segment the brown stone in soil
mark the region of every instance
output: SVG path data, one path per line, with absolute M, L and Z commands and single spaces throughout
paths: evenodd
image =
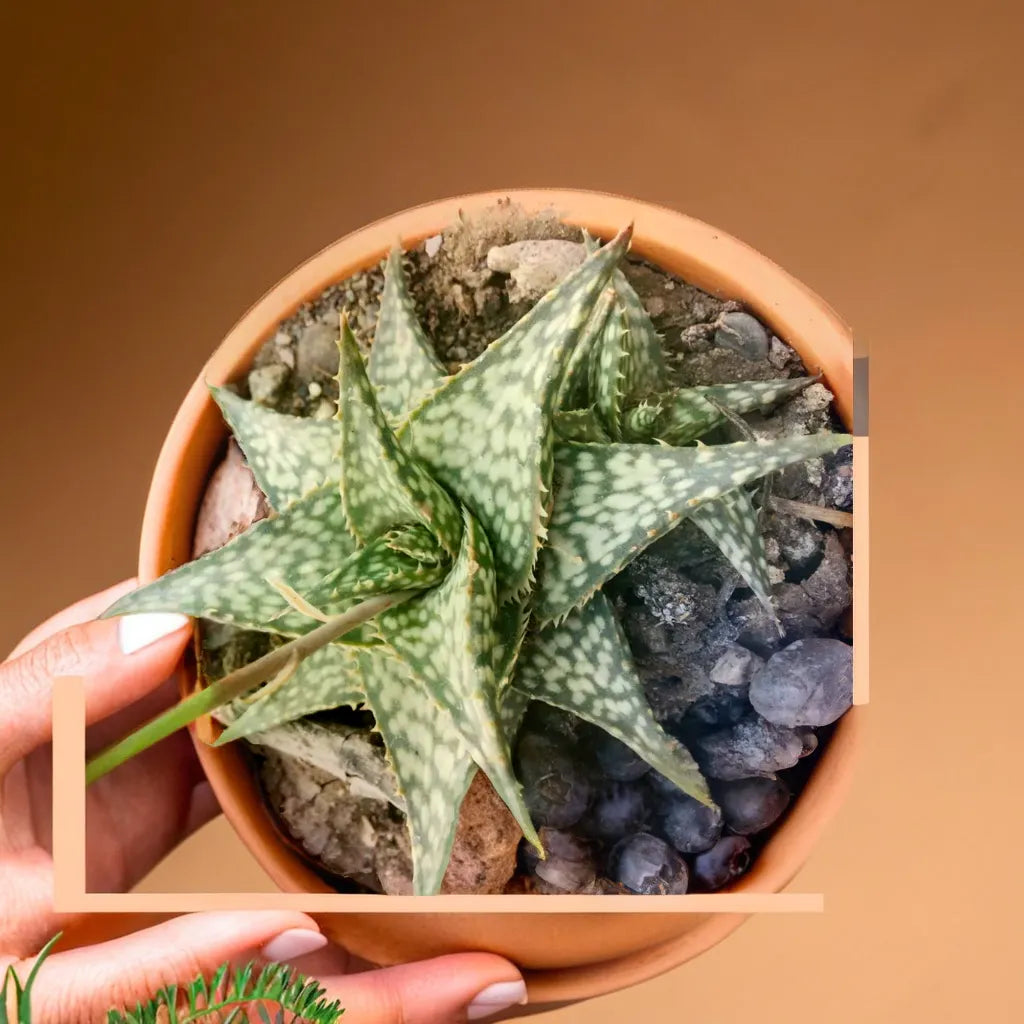
M 514 818 L 483 772 L 477 772 L 463 802 L 458 823 L 450 862 L 442 883 L 441 893 L 478 894 L 503 892 L 515 872 L 517 849 L 523 835 Z
M 269 512 L 269 507 L 249 468 L 237 443 L 231 439 L 225 457 L 212 474 L 199 511 L 193 544 L 193 557 L 195 558 L 219 548 L 249 528 L 253 523 L 266 517 Z

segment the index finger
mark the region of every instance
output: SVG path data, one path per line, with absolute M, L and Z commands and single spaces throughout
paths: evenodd
M 23 638 L 3 661 L 11 661 L 55 634 L 71 626 L 83 623 L 95 618 L 108 608 L 120 597 L 136 588 L 138 582 L 134 577 L 122 581 L 106 589 L 78 601 L 53 615 L 37 626 Z

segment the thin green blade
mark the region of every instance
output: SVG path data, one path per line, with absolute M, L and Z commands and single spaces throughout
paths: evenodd
M 362 544 L 394 527 L 419 522 L 428 528 L 452 555 L 457 549 L 462 524 L 459 512 L 449 496 L 431 477 L 423 465 L 400 446 L 378 404 L 355 339 L 347 322 L 343 317 L 339 348 L 339 418 L 341 425 L 341 488 L 346 516 L 351 530 Z
M 549 626 L 528 639 L 519 658 L 514 686 L 529 698 L 541 700 L 579 716 L 615 736 L 689 795 L 708 805 L 712 802 L 706 781 L 689 751 L 661 729 L 651 712 L 621 629 L 606 596 L 598 594 L 581 609 L 574 611 L 561 625 Z
M 336 423 L 282 414 L 242 398 L 225 387 L 210 387 L 211 392 L 242 451 L 257 483 L 274 509 L 280 511 L 330 480 L 337 480 L 341 475 L 337 459 L 341 433 Z
M 850 436 L 825 432 L 814 435 L 686 448 L 652 445 L 582 445 L 563 442 L 556 447 L 555 497 L 546 544 L 539 559 L 534 614 L 541 624 L 566 616 L 659 536 L 663 535 L 703 504 L 779 468 L 830 452 L 850 442 Z
M 367 370 L 369 380 L 376 388 L 378 402 L 390 424 L 397 423 L 443 381 L 446 371 L 436 355 L 429 338 L 419 322 L 402 267 L 402 251 L 396 246 L 391 251 L 386 262 L 384 285 L 379 315 L 369 356 Z
M 400 433 L 404 445 L 428 465 L 436 477 L 481 521 L 495 548 L 500 597 L 521 593 L 530 583 L 550 501 L 551 425 L 556 397 L 566 363 L 591 312 L 591 308 L 629 242 L 629 228 L 564 279 L 507 332 L 411 413 Z

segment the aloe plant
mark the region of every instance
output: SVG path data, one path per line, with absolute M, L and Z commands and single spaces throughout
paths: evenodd
M 272 635 L 277 646 L 268 655 L 208 687 L 91 763 L 90 780 L 200 714 L 212 712 L 227 726 L 218 743 L 251 738 L 319 711 L 352 705 L 371 709 L 396 779 L 396 802 L 405 810 L 411 838 L 415 893 L 439 892 L 452 847 L 460 804 L 477 770 L 483 770 L 531 843 L 541 848 L 512 765 L 510 746 L 529 701 L 540 700 L 578 715 L 614 735 L 687 793 L 710 805 L 709 789 L 690 752 L 656 724 L 603 585 L 654 541 L 690 518 L 713 540 L 763 601 L 770 600 L 764 552 L 748 484 L 786 466 L 827 453 L 851 441 L 847 435 L 824 433 L 765 442 L 702 443 L 725 420 L 785 400 L 813 378 L 740 384 L 668 390 L 661 340 L 620 266 L 632 235 L 628 227 L 602 247 L 589 240 L 587 259 L 470 364 L 447 376 L 417 318 L 396 248 L 386 260 L 384 293 L 369 360 L 365 364 L 343 314 L 339 331 L 338 409 L 334 422 L 280 415 L 219 386 L 210 389 L 274 513 L 225 545 L 121 599 L 106 614 L 175 611 Z

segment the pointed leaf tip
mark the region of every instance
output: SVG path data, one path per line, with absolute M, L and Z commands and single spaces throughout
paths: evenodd
M 522 593 L 530 584 L 550 502 L 552 423 L 558 392 L 570 358 L 629 238 L 623 231 L 614 242 L 592 254 L 500 338 L 490 344 L 479 357 L 435 390 L 411 413 L 399 431 L 402 443 L 432 469 L 433 475 L 478 517 L 494 546 L 501 598 Z
M 339 419 L 341 423 L 341 491 L 348 525 L 360 543 L 366 543 L 393 527 L 421 523 L 431 531 L 451 555 L 457 551 L 462 528 L 461 516 L 451 498 L 431 476 L 421 462 L 399 444 L 378 403 L 354 336 L 345 321 L 339 339 Z

